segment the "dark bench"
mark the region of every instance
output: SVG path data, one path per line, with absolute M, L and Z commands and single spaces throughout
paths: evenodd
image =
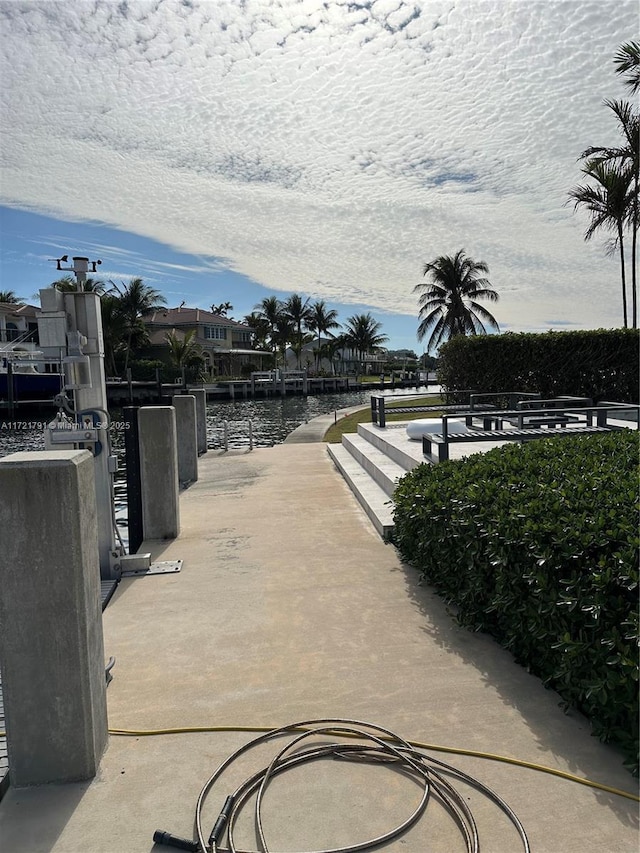
M 449 457 L 449 445 L 453 443 L 488 441 L 513 441 L 522 442 L 536 439 L 563 436 L 588 435 L 612 431 L 626 428 L 608 424 L 609 412 L 615 414 L 616 406 L 577 408 L 568 407 L 551 416 L 550 420 L 561 417 L 584 416 L 585 424 L 566 428 L 566 423 L 561 426 L 512 428 L 508 429 L 472 430 L 462 433 L 449 433 L 447 425 L 450 415 L 442 415 L 442 433 L 433 433 L 423 436 L 423 455 L 432 462 L 446 461 Z M 549 414 L 548 409 L 527 410 L 528 415 L 545 419 Z M 499 412 L 499 416 L 506 418 L 523 414 L 522 410 Z M 476 413 L 477 417 L 496 418 L 496 412 Z M 640 412 L 640 405 L 625 407 Z M 434 451 L 434 446 L 437 447 L 437 457 Z
M 385 401 L 389 399 L 381 395 L 371 395 L 371 422 L 381 428 L 386 428 L 386 417 L 388 413 L 397 414 L 407 414 L 437 412 L 452 412 L 469 411 L 470 403 L 450 404 L 417 404 L 411 405 L 411 400 L 407 398 L 407 405 L 387 407 Z M 469 400 L 469 395 L 476 393 L 472 390 L 462 390 L 453 392 L 442 391 L 438 394 L 446 400 L 455 395 L 465 395 Z M 392 397 L 395 402 L 399 397 Z M 410 395 L 414 400 L 416 395 Z
M 386 417 L 388 413 L 399 414 L 410 414 L 436 412 L 448 412 L 452 414 L 466 414 L 476 409 L 484 411 L 488 409 L 499 408 L 514 409 L 518 401 L 528 398 L 534 399 L 539 397 L 538 392 L 522 392 L 516 391 L 479 393 L 472 389 L 465 389 L 454 391 L 439 391 L 440 396 L 445 398 L 445 404 L 413 404 L 407 399 L 407 405 L 386 407 L 386 401 L 390 400 L 381 395 L 371 395 L 371 422 L 381 428 L 386 428 Z M 481 403 L 486 398 L 494 398 L 497 404 L 501 400 L 507 400 L 507 406 L 490 405 Z M 468 401 L 452 404 L 448 403 L 449 398 L 456 397 L 465 397 Z M 394 402 L 399 398 L 393 397 Z
M 563 427 L 572 422 L 577 422 L 581 417 L 576 414 L 567 414 L 566 410 L 568 406 L 581 409 L 594 406 L 591 398 L 584 397 L 562 396 L 548 399 L 525 399 L 517 401 L 513 408 L 523 412 L 515 415 L 509 415 L 503 414 L 502 418 L 497 419 L 496 428 L 501 429 L 506 421 L 519 429 L 532 428 L 547 426 L 554 427 Z M 532 408 L 538 410 L 544 410 L 544 414 L 534 416 L 530 413 Z M 468 426 L 472 427 L 472 423 L 467 422 Z

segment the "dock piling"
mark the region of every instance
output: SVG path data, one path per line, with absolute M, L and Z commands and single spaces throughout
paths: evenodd
M 11 785 L 21 787 L 86 780 L 95 776 L 107 742 L 107 713 L 94 460 L 87 450 L 58 450 L 13 453 L 0 460 L 0 622 L 4 631 L 0 649 Z

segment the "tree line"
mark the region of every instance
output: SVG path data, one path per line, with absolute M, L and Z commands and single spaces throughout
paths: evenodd
M 278 356 L 285 365 L 286 350 L 291 347 L 299 367 L 303 348 L 316 341 L 314 356 L 317 370 L 323 358 L 332 362 L 338 353 L 347 348 L 356 352 L 359 360 L 364 361 L 366 355 L 380 351 L 389 338 L 382 331 L 382 325 L 369 313 L 355 314 L 348 318 L 343 328 L 338 321 L 337 311 L 329 308 L 324 300 L 304 299 L 299 293 L 293 293 L 287 300 L 280 300 L 275 296 L 265 297 L 243 321 L 252 329 L 255 348 L 270 351 L 274 357 L 274 363 L 278 364 Z M 344 330 L 336 334 L 337 329 Z
M 352 349 L 362 362 L 368 354 L 381 351 L 388 338 L 382 331 L 382 325 L 369 313 L 353 314 L 343 327 L 338 321 L 337 311 L 329 308 L 324 300 L 314 300 L 294 293 L 283 301 L 275 296 L 265 297 L 242 321 L 251 329 L 253 346 L 258 350 L 269 351 L 273 356 L 275 364 L 285 364 L 287 348 L 293 350 L 299 367 L 303 348 L 316 341 L 314 359 L 317 369 L 324 358 L 332 362 L 343 349 Z M 167 305 L 163 294 L 139 278 L 133 278 L 127 283 L 118 284 L 88 277 L 83 284 L 84 290 L 100 293 L 106 372 L 114 376 L 125 374 L 132 361 L 149 346 L 149 333 L 143 321 L 144 316 Z M 195 329 L 179 336 L 173 330 L 165 335 L 172 366 L 196 368 L 203 365 L 202 349 L 197 342 Z M 75 292 L 78 286 L 75 279 L 69 274 L 51 284 L 64 292 Z M 211 305 L 211 313 L 224 318 L 234 308 L 230 302 Z M 12 291 L 0 291 L 0 302 L 16 303 L 20 301 Z

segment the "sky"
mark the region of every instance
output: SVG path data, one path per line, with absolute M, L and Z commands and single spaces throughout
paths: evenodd
M 500 302 L 487 304 L 504 332 L 616 327 L 622 324 L 619 267 L 597 236 L 585 244 L 586 216 L 567 203 L 568 191 L 581 182 L 579 155 L 590 145 L 617 145 L 617 127 L 602 99 L 626 97 L 612 60 L 619 45 L 636 37 L 640 21 L 637 0 L 182 0 L 26 0 L 0 0 L 0 286 L 28 300 L 58 277 L 52 258 L 79 255 L 102 261 L 98 277 L 118 283 L 139 276 L 166 296 L 168 304 L 205 308 L 229 300 L 239 320 L 266 296 L 299 293 L 337 309 L 340 320 L 368 311 L 381 323 L 390 348 L 424 349 L 417 339 L 417 293 L 425 263 L 460 250 L 486 263 Z

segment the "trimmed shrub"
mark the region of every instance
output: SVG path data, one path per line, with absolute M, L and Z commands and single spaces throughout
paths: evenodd
M 604 435 L 538 440 L 521 445 L 508 445 L 462 460 L 419 466 L 402 479 L 395 493 L 395 542 L 404 560 L 414 565 L 445 599 L 455 605 L 460 623 L 492 634 L 520 662 L 591 720 L 594 734 L 623 748 L 626 765 L 637 773 L 639 717 L 638 692 L 638 562 L 640 539 L 638 532 L 638 432 L 623 430 Z
M 561 395 L 588 396 L 596 401 L 607 400 L 637 403 L 640 380 L 640 335 L 637 329 L 591 330 L 592 331 L 548 332 L 539 334 L 515 333 L 487 336 L 455 337 L 442 346 L 439 353 L 438 379 L 447 390 L 474 389 L 483 392 L 516 391 L 539 392 L 544 399 Z

